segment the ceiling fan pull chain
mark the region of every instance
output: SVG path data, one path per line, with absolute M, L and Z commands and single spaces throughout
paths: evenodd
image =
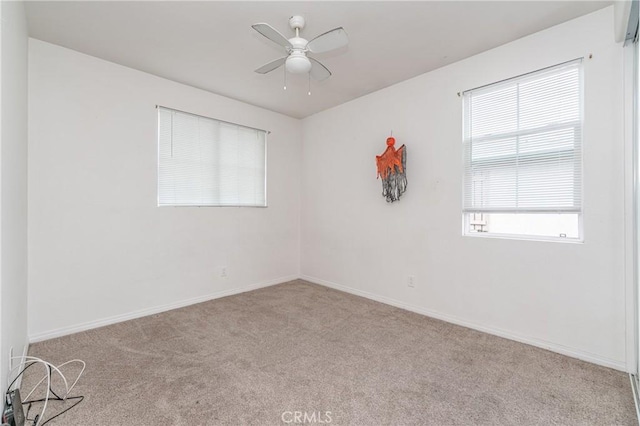
M 308 77 L 308 95 L 311 96 L 311 75 L 309 72 Z
M 286 85 L 286 76 L 287 72 L 286 71 L 286 67 L 283 67 L 284 75 L 284 88 L 285 92 L 287 88 Z

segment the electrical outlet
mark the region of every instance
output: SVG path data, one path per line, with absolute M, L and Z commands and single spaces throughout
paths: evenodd
M 222 278 L 226 278 L 227 276 L 227 267 L 225 266 L 226 267 L 222 267 L 220 271 L 220 277 Z
M 415 286 L 415 276 L 411 275 L 409 277 L 408 275 L 407 283 L 408 287 L 414 288 Z

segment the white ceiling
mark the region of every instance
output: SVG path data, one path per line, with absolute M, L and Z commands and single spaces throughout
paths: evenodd
M 611 1 L 477 1 L 341 2 L 319 1 L 295 2 L 220 2 L 122 2 L 78 1 L 74 2 L 30 1 L 26 4 L 30 36 L 136 69 L 256 105 L 294 117 L 301 118 L 568 20 L 610 5 Z M 282 68 L 264 76 L 254 73 L 254 69 L 283 55 L 284 50 L 250 28 L 252 23 L 267 22 L 288 37 L 293 35 L 288 26 L 288 17 L 300 13 L 308 22 L 301 35 L 308 39 L 335 27 L 344 26 L 350 38 L 349 46 L 335 52 L 313 55 L 333 72 L 333 76 L 322 82 L 312 81 L 312 96 L 307 96 L 307 76 L 290 75 L 284 92 Z

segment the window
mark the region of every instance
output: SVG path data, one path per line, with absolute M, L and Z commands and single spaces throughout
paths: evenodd
M 581 226 L 582 216 L 582 60 L 577 60 L 497 83 L 465 92 L 463 96 L 464 110 L 464 131 L 463 150 L 464 154 L 463 201 L 464 231 L 466 235 L 493 235 L 553 238 L 581 240 L 582 236 Z
M 159 130 L 158 135 L 158 206 L 266 206 L 266 132 L 255 129 L 161 107 L 158 107 Z

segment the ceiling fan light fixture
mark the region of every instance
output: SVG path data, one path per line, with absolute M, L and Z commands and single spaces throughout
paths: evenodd
M 316 59 L 307 55 L 307 53 L 322 53 L 341 48 L 348 45 L 348 38 L 344 28 L 338 27 L 319 35 L 310 41 L 300 36 L 300 31 L 305 27 L 305 19 L 301 16 L 291 16 L 289 22 L 290 26 L 295 32 L 295 37 L 287 38 L 269 24 L 265 23 L 257 23 L 251 26 L 256 32 L 285 49 L 286 56 L 272 61 L 254 70 L 259 74 L 266 74 L 284 65 L 285 87 L 286 91 L 286 73 L 299 74 L 308 74 L 309 80 L 312 78 L 319 81 L 329 78 L 332 74 L 325 66 Z
M 285 66 L 287 71 L 293 74 L 299 74 L 308 73 L 311 69 L 311 63 L 304 53 L 292 52 L 286 60 Z

